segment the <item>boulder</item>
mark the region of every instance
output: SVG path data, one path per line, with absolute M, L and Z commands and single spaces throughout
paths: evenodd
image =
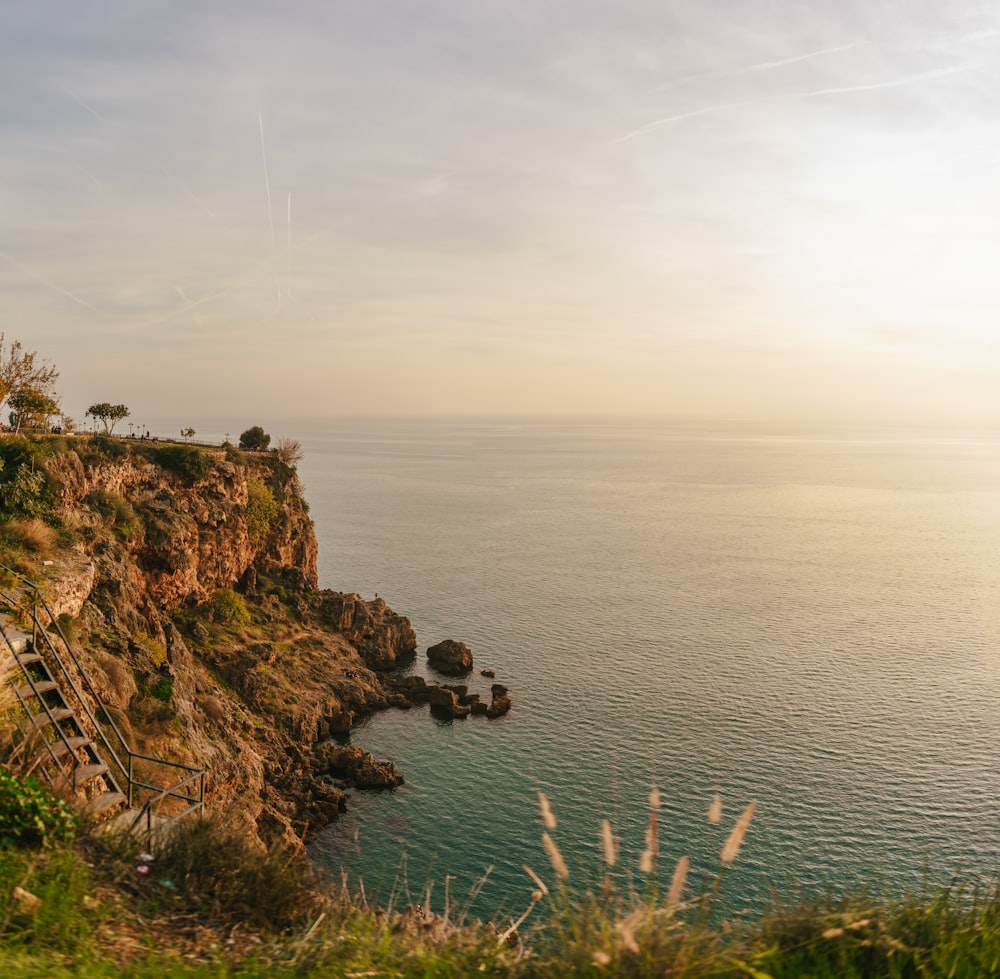
M 486 710 L 486 715 L 490 720 L 499 717 L 508 712 L 511 708 L 511 701 L 509 697 L 502 695 L 494 697 L 490 705 Z
M 403 777 L 396 769 L 391 761 L 377 762 L 372 754 L 355 745 L 338 746 L 328 743 L 317 747 L 316 755 L 328 768 L 329 774 L 343 780 L 346 785 L 362 788 L 388 788 L 403 783 Z
M 472 653 L 464 643 L 447 639 L 428 648 L 427 653 L 428 661 L 433 668 L 443 674 L 456 676 L 466 674 L 472 669 L 473 663 Z
M 471 712 L 469 707 L 462 705 L 457 694 L 447 687 L 429 686 L 427 690 L 428 698 L 431 707 L 446 713 L 452 717 L 465 717 Z

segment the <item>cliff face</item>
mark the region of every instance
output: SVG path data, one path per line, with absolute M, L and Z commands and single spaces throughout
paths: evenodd
M 125 499 L 140 519 L 130 531 L 117 535 L 122 542 L 121 556 L 127 560 L 129 576 L 140 582 L 149 603 L 168 612 L 185 602 L 207 600 L 220 588 L 232 587 L 251 567 L 263 571 L 296 568 L 308 586 L 317 587 L 317 544 L 295 471 L 249 458 L 240 466 L 226 460 L 225 453 L 202 453 L 212 462 L 204 478 L 194 480 L 140 458 L 121 462 L 102 462 L 85 466 L 75 451 L 51 457 L 47 469 L 56 482 L 59 506 L 72 522 L 94 525 L 101 500 Z M 262 481 L 274 495 L 278 514 L 266 533 L 252 540 L 247 521 L 250 481 Z
M 75 542 L 39 573 L 39 582 L 114 717 L 139 749 L 210 768 L 209 797 L 216 805 L 240 801 L 238 810 L 261 837 L 303 838 L 342 811 L 347 796 L 331 775 L 360 786 L 396 784 L 400 775 L 355 747 L 347 753 L 328 739 L 349 729 L 356 718 L 389 705 L 381 674 L 417 644 L 411 625 L 381 602 L 317 589 L 317 542 L 295 472 L 272 456 L 190 450 L 167 466 L 147 447 L 127 450 L 110 459 L 93 452 L 64 452 L 49 457 L 46 467 L 59 514 Z

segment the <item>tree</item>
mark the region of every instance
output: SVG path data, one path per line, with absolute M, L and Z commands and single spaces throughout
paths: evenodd
M 40 391 L 29 388 L 23 388 L 9 396 L 9 403 L 13 411 L 13 419 L 16 434 L 23 426 L 30 427 L 48 427 L 48 417 L 59 413 L 60 409 L 54 398 Z
M 255 451 L 266 451 L 270 443 L 271 436 L 265 432 L 261 426 L 253 426 L 242 433 L 239 442 L 240 449 Z
M 294 466 L 303 458 L 303 450 L 300 442 L 290 438 L 282 438 L 277 441 L 276 452 L 279 459 L 288 466 Z
M 101 421 L 104 426 L 105 434 L 112 434 L 117 422 L 129 416 L 130 412 L 127 406 L 123 404 L 113 404 L 106 402 L 90 405 L 85 414 Z
M 193 427 L 187 427 L 180 431 L 181 436 L 187 441 L 197 433 Z
M 20 342 L 16 340 L 7 345 L 4 332 L 0 331 L 0 407 L 4 400 L 26 390 L 30 390 L 51 397 L 54 383 L 60 374 L 54 366 L 38 357 L 37 353 L 25 350 Z

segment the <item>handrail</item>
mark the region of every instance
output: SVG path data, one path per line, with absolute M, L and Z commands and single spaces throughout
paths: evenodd
M 10 569 L 4 567 L 32 589 L 33 604 L 29 613 L 32 620 L 32 640 L 34 648 L 38 651 L 38 640 L 40 635 L 63 676 L 68 683 L 103 748 L 117 767 L 118 772 L 123 780 L 128 780 L 129 770 L 111 744 L 71 673 L 53 643 L 46 629 L 42 628 L 38 618 L 37 607 L 40 598 L 43 607 L 57 631 L 73 662 L 107 719 L 108 725 L 117 737 L 124 752 L 128 752 L 128 744 L 104 705 L 71 647 L 36 585 Z M 0 595 L 7 601 L 17 605 L 17 598 L 0 590 Z
M 194 810 L 204 808 L 206 769 L 133 751 L 105 705 L 58 623 L 56 618 L 37 585 L 13 569 L 0 564 L 0 570 L 7 572 L 30 590 L 32 601 L 30 609 L 15 596 L 10 595 L 0 588 L 0 596 L 16 608 L 23 608 L 32 620 L 32 640 L 36 650 L 39 635 L 44 638 L 44 644 L 65 679 L 69 684 L 103 748 L 114 762 L 127 788 L 128 807 L 133 807 L 136 789 L 152 791 L 159 794 L 145 802 L 136 823 L 141 819 L 141 814 L 166 798 L 175 798 L 192 804 L 175 818 L 179 818 Z M 54 630 L 105 719 L 104 723 L 115 735 L 127 760 L 126 765 L 108 740 L 103 726 L 98 720 L 51 638 L 49 630 Z M 133 773 L 134 760 L 146 761 L 163 767 L 182 770 L 190 774 L 173 785 L 165 787 L 152 785 L 137 778 Z M 42 696 L 36 698 L 65 743 L 65 734 L 52 718 L 50 709 Z M 199 780 L 199 796 L 182 794 L 177 791 L 195 780 Z M 39 603 L 50 621 L 47 628 L 43 627 L 38 616 Z M 30 685 L 35 689 L 32 677 L 25 671 Z M 7 645 L 17 658 L 8 640 Z M 50 754 L 55 754 L 49 745 Z
M 22 670 L 22 673 L 26 678 L 36 700 L 41 706 L 50 724 L 59 735 L 60 740 L 66 749 L 67 755 L 71 757 L 71 746 L 62 728 L 57 724 L 49 703 L 40 695 L 35 679 L 29 672 Z M 41 738 L 45 749 L 64 777 L 69 777 L 69 773 L 53 746 L 47 739 Z M 24 712 L 26 719 L 31 720 L 33 716 L 28 709 L 27 702 L 21 693 L 17 685 L 11 684 L 16 700 Z M 4 631 L 3 638 L 16 664 L 17 654 Z M 39 731 L 36 725 L 33 732 Z

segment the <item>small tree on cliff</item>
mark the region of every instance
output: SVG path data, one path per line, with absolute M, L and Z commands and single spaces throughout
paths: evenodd
M 16 433 L 23 427 L 48 427 L 48 418 L 59 413 L 60 409 L 54 398 L 38 390 L 27 388 L 23 388 L 10 396 L 8 404 L 12 407 Z
M 261 426 L 253 426 L 242 433 L 239 442 L 239 448 L 252 451 L 266 451 L 270 443 L 271 436 L 265 432 Z
M 4 332 L 0 331 L 0 406 L 8 396 L 13 396 L 26 391 L 31 391 L 51 397 L 54 384 L 59 375 L 58 370 L 52 365 L 40 359 L 36 353 L 25 350 L 20 342 L 16 340 L 7 345 Z
M 303 450 L 300 442 L 294 439 L 284 437 L 277 440 L 276 453 L 280 461 L 293 468 L 303 457 Z
M 101 421 L 104 426 L 105 434 L 112 434 L 117 422 L 129 416 L 130 412 L 127 406 L 123 404 L 113 404 L 106 402 L 90 405 L 85 414 Z

